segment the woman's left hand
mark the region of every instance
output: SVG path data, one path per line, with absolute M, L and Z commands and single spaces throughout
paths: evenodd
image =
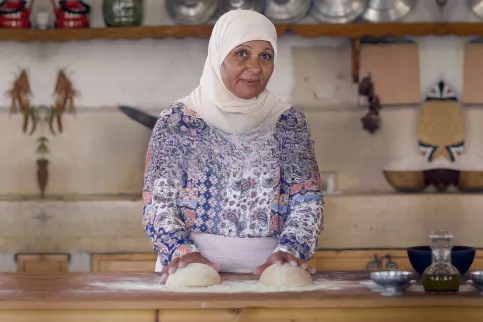
M 297 258 L 290 253 L 284 252 L 279 251 L 279 252 L 274 253 L 269 257 L 265 263 L 255 268 L 253 272 L 256 275 L 261 275 L 265 269 L 272 265 L 282 265 L 287 263 L 293 266 L 297 266 L 303 269 L 305 269 L 311 274 L 315 274 L 315 269 L 309 267 L 308 263 L 299 258 Z

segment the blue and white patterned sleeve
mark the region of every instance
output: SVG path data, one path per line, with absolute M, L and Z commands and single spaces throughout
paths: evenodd
M 282 116 L 281 134 L 283 138 L 282 142 L 284 175 L 287 186 L 288 200 L 288 212 L 284 222 L 278 247 L 274 250 L 287 252 L 303 260 L 308 261 L 313 257 L 317 248 L 319 238 L 324 226 L 323 214 L 324 202 L 320 186 L 320 174 L 314 151 L 314 143 L 311 137 L 310 128 L 305 116 L 300 112 L 292 110 L 292 113 Z
M 143 225 L 154 247 L 160 256 L 162 265 L 166 266 L 174 259 L 188 253 L 197 251 L 195 244 L 190 238 L 184 222 L 180 217 L 177 205 L 179 190 L 183 183 L 184 174 L 183 165 L 184 149 L 180 138 L 179 123 L 181 119 L 180 111 L 172 108 L 163 111 L 153 130 L 150 140 L 146 157 L 143 194 Z

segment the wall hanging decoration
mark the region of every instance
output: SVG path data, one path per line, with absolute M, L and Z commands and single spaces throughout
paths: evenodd
M 31 129 L 28 134 L 31 136 L 39 130 L 41 131 L 36 141 L 37 145 L 36 153 L 40 156 L 36 161 L 37 169 L 37 183 L 40 190 L 40 197 L 44 199 L 49 177 L 49 161 L 46 155 L 50 153 L 49 144 L 50 142 L 47 136 L 47 127 L 52 135 L 56 136 L 55 126 L 59 134 L 63 132 L 62 115 L 66 112 L 71 114 L 75 114 L 74 96 L 78 93 L 73 87 L 71 82 L 63 70 L 59 72 L 55 89 L 55 104 L 52 106 L 41 105 L 37 106 L 32 106 L 30 100 L 31 92 L 27 72 L 23 69 L 14 82 L 11 89 L 7 93 L 11 99 L 10 114 L 14 114 L 21 110 L 23 117 L 22 131 L 26 134 L 29 124 L 31 120 Z
M 45 131 L 45 127 L 47 123 L 52 130 L 52 121 L 56 112 L 54 107 L 49 107 L 42 105 L 35 107 L 31 107 L 30 111 L 31 115 L 35 118 L 37 124 L 39 124 L 40 134 L 36 141 L 37 143 L 37 149 L 36 151 L 39 157 L 36 161 L 37 169 L 37 183 L 40 190 L 40 197 L 43 198 L 45 197 L 45 193 L 48 182 L 49 176 L 49 161 L 46 157 L 47 154 L 50 153 L 49 144 L 49 140 L 46 135 Z
M 404 192 L 420 192 L 432 185 L 438 192 L 445 192 L 451 185 L 464 192 L 483 192 L 483 158 L 474 155 L 465 150 L 466 134 L 465 113 L 457 97 L 450 87 L 441 80 L 430 91 L 420 109 L 418 123 L 418 142 L 420 155 L 406 157 L 400 160 L 396 160 L 384 169 L 384 174 L 387 180 L 396 190 Z
M 74 89 L 72 82 L 66 74 L 64 70 L 60 70 L 58 73 L 54 92 L 55 102 L 55 110 L 58 111 L 55 116 L 57 120 L 58 129 L 61 134 L 63 130 L 62 118 L 62 114 L 66 111 L 70 114 L 76 115 L 75 101 L 75 97 L 79 95 L 78 91 Z
M 370 74 L 360 81 L 358 88 L 359 95 L 363 96 L 367 98 L 367 102 L 369 106 L 369 111 L 360 119 L 363 125 L 363 129 L 373 134 L 379 129 L 380 125 L 380 117 L 379 110 L 381 109 L 381 105 L 379 97 L 375 93 L 375 86 L 373 82 Z
M 9 115 L 14 114 L 20 111 L 23 115 L 23 120 L 22 131 L 25 133 L 28 127 L 29 119 L 32 118 L 32 126 L 31 133 L 35 132 L 35 119 L 29 114 L 30 104 L 30 98 L 32 95 L 29 82 L 27 70 L 21 70 L 21 71 L 13 83 L 11 89 L 6 92 L 9 97 L 11 101 L 9 111 Z

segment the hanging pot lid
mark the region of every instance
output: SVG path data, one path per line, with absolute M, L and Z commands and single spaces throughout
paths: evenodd
M 305 17 L 310 9 L 311 4 L 311 0 L 267 0 L 266 7 L 264 14 L 271 20 L 275 23 L 291 23 L 296 22 L 300 20 Z
M 224 13 L 229 11 L 238 9 L 251 10 L 258 12 L 263 12 L 265 8 L 266 2 L 265 0 L 221 0 L 220 9 L 221 12 Z
M 479 18 L 483 18 L 483 1 L 481 0 L 468 0 L 468 4 L 470 8 Z
M 166 8 L 171 18 L 175 23 L 182 24 L 202 24 L 208 22 L 214 15 L 218 7 L 218 0 L 166 0 Z
M 363 13 L 366 8 L 368 4 L 369 0 L 314 0 L 313 5 L 311 12 L 312 16 L 319 21 L 323 22 L 338 23 L 346 23 L 351 22 L 355 20 Z
M 406 16 L 413 8 L 416 2 L 415 0 L 370 0 L 367 8 L 362 15 L 363 19 L 369 22 L 394 22 L 399 20 Z

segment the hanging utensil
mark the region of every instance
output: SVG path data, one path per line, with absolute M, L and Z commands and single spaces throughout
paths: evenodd
M 267 0 L 266 8 L 264 13 L 272 22 L 277 23 L 293 23 L 298 21 L 305 17 L 308 13 L 310 9 L 311 5 L 311 0 Z
M 394 22 L 399 20 L 406 16 L 413 8 L 416 2 L 415 0 L 370 0 L 367 8 L 362 15 L 363 19 L 368 22 L 380 23 L 385 22 Z
M 470 8 L 479 18 L 483 18 L 483 1 L 481 0 L 468 0 L 468 4 Z
M 319 21 L 323 22 L 336 23 L 347 23 L 355 21 L 364 11 L 368 4 L 369 0 L 314 0 L 311 12 L 312 16 Z
M 167 9 L 168 13 L 173 21 L 178 24 L 202 24 L 206 23 L 213 17 L 217 10 L 219 1 L 217 0 L 166 0 L 165 4 Z
M 120 110 L 126 115 L 130 118 L 139 123 L 152 130 L 155 126 L 158 119 L 158 118 L 142 111 L 132 107 L 126 106 L 120 106 L 119 109 Z
M 265 0 L 221 0 L 220 8 L 220 12 L 223 13 L 227 12 L 231 10 L 241 9 L 248 10 L 252 10 L 258 12 L 262 12 L 265 10 L 266 2 Z
M 440 17 L 441 21 L 444 21 L 444 10 L 446 5 L 448 1 L 449 0 L 435 0 L 436 3 L 440 10 Z
M 448 1 L 449 0 L 435 0 L 437 5 L 441 8 L 445 7 Z

